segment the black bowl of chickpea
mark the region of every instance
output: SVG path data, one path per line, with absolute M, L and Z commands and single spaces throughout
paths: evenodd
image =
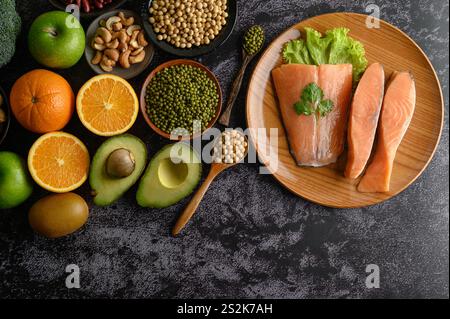
M 154 44 L 162 50 L 171 54 L 182 57 L 194 57 L 209 53 L 216 49 L 228 39 L 232 32 L 236 23 L 237 17 L 237 5 L 236 0 L 152 0 L 145 2 L 142 12 L 144 23 L 144 27 L 149 37 Z

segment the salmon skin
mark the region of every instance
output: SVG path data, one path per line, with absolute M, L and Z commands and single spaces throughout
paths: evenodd
M 365 193 L 388 192 L 390 189 L 390 182 L 394 160 L 399 146 L 410 124 L 415 109 L 416 99 L 416 91 L 414 78 L 410 72 L 395 72 L 392 76 L 385 95 L 381 113 L 380 123 L 378 130 L 378 142 L 374 157 L 366 172 L 358 186 L 358 191 Z
M 349 117 L 348 132 L 348 156 L 347 165 L 345 171 L 345 177 L 352 179 L 356 179 L 362 174 L 370 157 L 374 143 L 375 138 L 384 95 L 385 79 L 384 67 L 378 63 L 374 63 L 367 68 L 359 83 L 354 95 Z
M 331 65 L 323 64 L 318 66 L 299 64 L 284 64 L 272 71 L 272 76 L 279 102 L 279 107 L 289 143 L 290 151 L 298 166 L 322 167 L 336 162 L 344 149 L 348 112 L 352 94 L 352 79 L 353 66 L 349 64 Z M 323 117 L 314 114 L 309 116 L 297 114 L 293 106 L 299 100 L 304 88 L 311 83 L 317 84 L 323 91 L 325 99 L 330 99 L 334 104 L 332 111 Z

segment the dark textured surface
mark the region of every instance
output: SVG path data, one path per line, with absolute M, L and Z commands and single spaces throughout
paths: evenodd
M 445 0 L 377 1 L 381 8 L 381 17 L 405 31 L 424 49 L 435 66 L 445 93 L 446 109 L 446 123 L 439 149 L 429 168 L 407 191 L 387 202 L 367 209 L 339 210 L 320 207 L 296 197 L 280 186 L 272 177 L 258 174 L 258 165 L 240 165 L 224 173 L 212 186 L 184 235 L 176 239 L 169 236 L 170 228 L 188 200 L 166 210 L 141 209 L 135 203 L 133 190 L 111 208 L 91 208 L 91 217 L 86 227 L 76 234 L 59 240 L 48 240 L 33 234 L 27 225 L 26 214 L 29 204 L 46 193 L 38 190 L 27 204 L 14 211 L 0 212 L 0 297 L 83 297 L 282 297 L 305 298 L 330 297 L 448 297 L 449 268 L 448 241 L 449 178 L 448 85 L 448 25 L 449 7 Z M 239 2 L 240 15 L 235 32 L 223 48 L 199 59 L 217 74 L 224 91 L 228 91 L 239 62 L 239 42 L 242 31 L 256 22 L 264 26 L 269 40 L 291 25 L 307 17 L 334 11 L 348 11 L 363 12 L 370 1 L 355 1 L 247 0 Z M 20 75 L 38 66 L 27 53 L 25 39 L 21 37 L 16 58 L 8 67 L 0 70 L 0 83 L 7 91 Z M 26 155 L 28 148 L 37 137 L 26 133 L 14 122 L 6 144 L 1 147 Z M 52 8 L 44 0 L 32 1 L 17 0 L 26 31 L 33 17 Z M 145 140 L 152 155 L 166 143 L 148 130 L 140 117 L 132 131 Z M 92 74 L 85 61 L 81 61 L 75 68 L 61 72 L 77 90 Z M 92 153 L 103 139 L 91 135 L 74 119 L 66 130 L 75 134 L 85 141 Z M 81 289 L 65 289 L 65 267 L 73 262 L 81 268 Z M 371 263 L 379 265 L 381 272 L 381 289 L 365 289 L 365 266 Z M 245 126 L 244 95 L 242 92 L 232 119 L 233 126 Z M 158 52 L 150 68 L 173 57 Z M 144 79 L 144 75 L 132 81 L 137 90 Z M 89 196 L 85 185 L 78 193 Z

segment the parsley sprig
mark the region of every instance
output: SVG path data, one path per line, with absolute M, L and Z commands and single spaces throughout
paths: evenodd
M 319 115 L 323 117 L 330 113 L 334 106 L 334 102 L 328 99 L 324 101 L 324 94 L 322 90 L 318 85 L 314 83 L 309 83 L 303 90 L 299 101 L 294 104 L 294 107 L 298 115 L 304 115 L 309 116 L 313 114 Z

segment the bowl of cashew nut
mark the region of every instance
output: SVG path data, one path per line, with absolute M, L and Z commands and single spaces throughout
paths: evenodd
M 98 74 L 110 73 L 121 77 L 125 79 L 130 79 L 137 76 L 146 69 L 151 62 L 154 54 L 154 48 L 147 37 L 140 15 L 130 10 L 112 10 L 98 17 L 89 27 L 86 34 L 88 43 L 86 44 L 85 56 L 91 68 Z

